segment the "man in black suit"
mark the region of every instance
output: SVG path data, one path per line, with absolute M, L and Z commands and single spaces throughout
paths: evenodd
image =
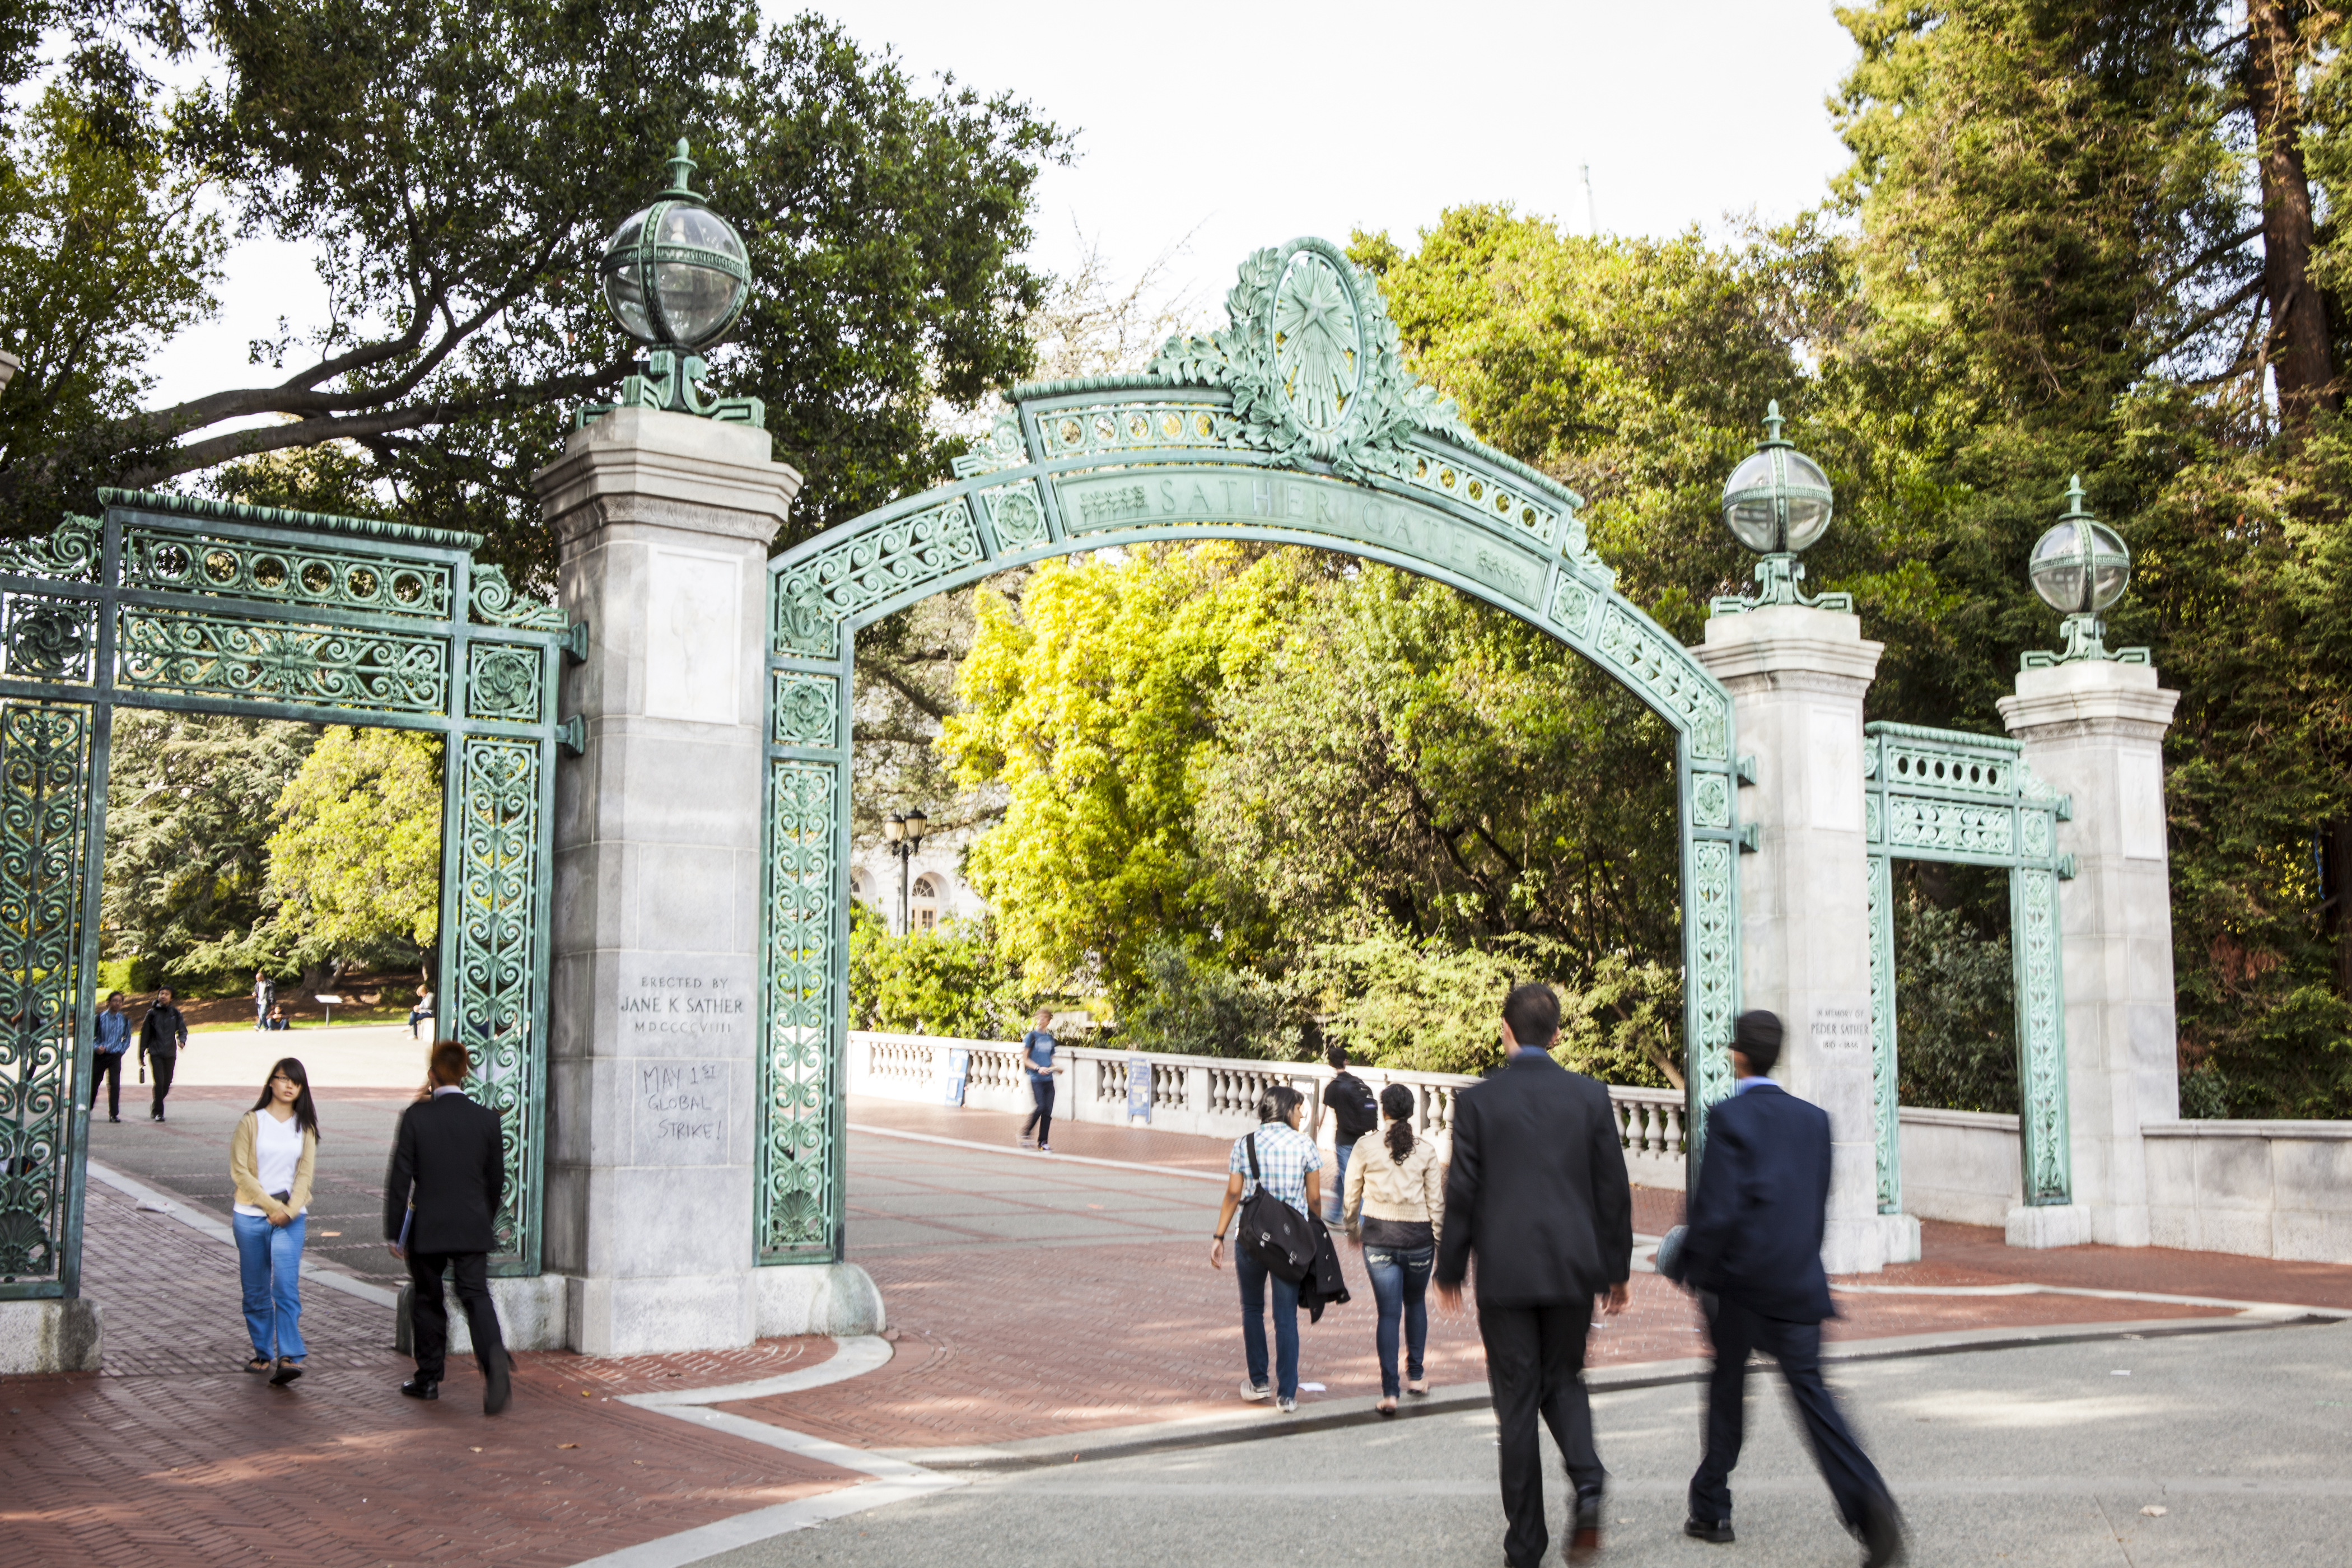
M 168 986 L 159 990 L 142 1021 L 139 1049 L 142 1060 L 152 1069 L 153 1085 L 151 1102 L 151 1121 L 164 1122 L 164 1106 L 173 1079 L 177 1054 L 187 1044 L 188 1031 L 184 1017 L 175 1005 L 173 992 Z
M 505 1407 L 510 1395 L 510 1368 L 487 1280 L 487 1255 L 497 1248 L 494 1216 L 503 1194 L 505 1172 L 501 1128 L 498 1114 L 466 1097 L 461 1087 L 472 1066 L 464 1045 L 443 1039 L 431 1051 L 428 1096 L 407 1107 L 399 1122 L 386 1182 L 385 1236 L 394 1258 L 405 1257 L 412 1284 L 411 1324 L 417 1374 L 400 1387 L 404 1395 L 437 1400 L 446 1351 L 448 1323 L 442 1273 L 449 1268 L 469 1322 L 477 1361 L 486 1378 L 485 1413 L 495 1415 Z
M 1735 1093 L 1711 1110 L 1680 1264 L 1685 1282 L 1706 1306 L 1715 1360 L 1709 1384 L 1705 1456 L 1689 1486 L 1688 1535 L 1721 1543 L 1733 1541 L 1728 1476 L 1737 1462 L 1743 1437 L 1745 1374 L 1752 1350 L 1775 1357 L 1804 1422 L 1812 1450 L 1846 1526 L 1867 1546 L 1869 1568 L 1899 1563 L 1905 1552 L 1900 1517 L 1882 1478 L 1844 1422 L 1820 1371 L 1820 1324 L 1834 1312 L 1820 1256 L 1832 1171 L 1832 1129 L 1822 1110 L 1787 1093 L 1767 1076 L 1781 1053 L 1782 1026 L 1775 1014 L 1754 1010 L 1738 1018 L 1732 1052 Z
M 1505 1553 L 1513 1568 L 1536 1568 L 1549 1545 L 1536 1421 L 1539 1410 L 1559 1446 L 1577 1496 L 1570 1556 L 1597 1549 L 1604 1472 L 1595 1450 L 1582 1367 L 1595 1297 L 1612 1316 L 1627 1305 L 1633 1237 L 1630 1189 L 1618 1133 L 1604 1086 L 1559 1067 L 1548 1053 L 1558 1034 L 1559 1004 L 1549 988 L 1533 984 L 1516 987 L 1504 1003 L 1501 1035 L 1507 1067 L 1456 1098 L 1443 1234 L 1433 1275 L 1442 1302 L 1457 1309 L 1473 1252 L 1477 1258 L 1476 1308 L 1499 1434 L 1500 1484 L 1507 1521 Z

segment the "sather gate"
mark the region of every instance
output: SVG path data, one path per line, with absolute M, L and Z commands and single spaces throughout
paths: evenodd
M 1575 493 L 1470 437 L 1454 408 L 1408 374 L 1379 291 L 1332 244 L 1309 237 L 1253 254 L 1227 300 L 1229 325 L 1210 336 L 1171 341 L 1143 374 L 1013 387 L 980 451 L 957 462 L 955 480 L 857 518 L 782 554 L 770 565 L 762 1047 L 760 1063 L 755 1236 L 760 1263 L 839 1259 L 843 1244 L 843 1139 L 839 1075 L 847 1028 L 852 673 L 857 629 L 932 595 L 1055 555 L 1155 541 L 1225 538 L 1335 549 L 1429 576 L 1514 614 L 1574 648 L 1635 694 L 1675 730 L 1680 823 L 1685 1052 L 1694 1145 L 1706 1106 L 1729 1091 L 1727 1045 L 1739 998 L 1735 754 L 1730 699 L 1689 651 L 1614 589 L 1614 573 L 1589 550 Z

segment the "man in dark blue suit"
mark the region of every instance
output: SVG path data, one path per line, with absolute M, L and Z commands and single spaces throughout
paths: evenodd
M 1731 1059 L 1737 1080 L 1733 1096 L 1712 1109 L 1680 1263 L 1685 1281 L 1706 1304 L 1715 1361 L 1709 1385 L 1705 1456 L 1689 1486 L 1688 1535 L 1721 1543 L 1733 1541 L 1728 1477 L 1738 1458 L 1743 1435 L 1745 1375 L 1751 1351 L 1761 1350 L 1776 1359 L 1801 1415 L 1813 1452 L 1845 1524 L 1867 1546 L 1867 1568 L 1902 1562 L 1905 1543 L 1900 1518 L 1885 1482 L 1847 1426 L 1820 1373 L 1820 1324 L 1834 1313 L 1821 1258 L 1832 1158 L 1831 1127 L 1823 1110 L 1784 1091 L 1767 1076 L 1781 1053 L 1782 1026 L 1775 1014 L 1752 1010 L 1737 1020 Z

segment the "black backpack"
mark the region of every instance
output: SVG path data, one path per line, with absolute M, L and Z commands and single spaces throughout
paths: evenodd
M 1314 1270 L 1317 1250 L 1316 1237 L 1306 1217 L 1286 1202 L 1268 1192 L 1263 1184 L 1254 1131 L 1247 1140 L 1253 1190 L 1244 1200 L 1239 1210 L 1239 1245 L 1276 1278 L 1295 1285 L 1306 1279 Z

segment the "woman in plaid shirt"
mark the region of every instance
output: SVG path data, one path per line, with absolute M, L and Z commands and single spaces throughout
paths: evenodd
M 1299 1130 L 1305 1097 L 1290 1087 L 1270 1088 L 1258 1102 L 1259 1129 L 1234 1142 L 1229 1161 L 1229 1180 L 1209 1257 L 1213 1267 L 1223 1267 L 1225 1237 L 1250 1181 L 1251 1146 L 1255 1142 L 1258 1174 L 1265 1190 L 1307 1218 L 1320 1209 L 1319 1172 L 1324 1161 L 1315 1142 Z M 1273 1392 L 1279 1410 L 1291 1413 L 1297 1406 L 1298 1348 L 1298 1286 L 1276 1278 L 1245 1248 L 1236 1247 L 1234 1256 L 1242 1301 L 1247 1377 L 1240 1391 L 1244 1401 L 1263 1401 Z M 1276 1386 L 1270 1390 L 1265 1316 L 1268 1286 L 1272 1288 Z

